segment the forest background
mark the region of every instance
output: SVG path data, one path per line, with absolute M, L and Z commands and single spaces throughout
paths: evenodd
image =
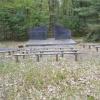
M 52 26 L 52 23 L 60 24 L 66 28 L 70 29 L 72 32 L 73 37 L 85 37 L 85 40 L 91 42 L 100 41 L 100 0 L 0 0 L 0 41 L 9 41 L 7 40 L 13 41 L 11 40 L 20 41 L 24 41 L 28 39 L 28 31 L 31 27 L 32 28 L 39 26 L 47 25 L 48 27 Z

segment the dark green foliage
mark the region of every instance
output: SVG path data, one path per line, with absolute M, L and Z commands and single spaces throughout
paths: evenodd
M 34 27 L 44 23 L 46 23 L 47 17 L 48 16 L 44 16 L 46 15 L 44 14 L 48 12 L 41 13 L 40 3 L 41 4 L 39 1 L 41 0 L 37 1 L 29 0 L 30 1 L 24 0 L 23 2 L 20 0 L 15 0 L 13 1 L 0 1 L 0 6 L 1 4 L 0 11 L 0 40 L 24 40 L 28 39 L 28 31 L 30 27 Z
M 0 3 L 0 40 L 24 40 L 28 39 L 28 30 L 32 27 L 34 27 L 42 25 L 48 25 L 49 29 L 49 35 L 52 36 L 52 28 L 54 24 L 61 24 L 67 28 L 71 29 L 72 31 L 73 36 L 85 36 L 86 40 L 89 41 L 98 41 L 100 40 L 99 37 L 98 39 L 100 30 L 96 29 L 92 30 L 90 29 L 95 27 L 92 25 L 99 25 L 100 23 L 100 0 L 60 0 L 62 1 L 56 0 L 16 0 L 1 0 Z M 90 27 L 91 25 L 93 27 Z M 89 24 L 90 26 L 88 26 Z
M 86 37 L 85 40 L 89 42 L 99 42 L 100 40 L 100 25 L 94 24 L 96 25 L 88 25 L 88 30 L 89 28 L 88 33 Z
M 25 20 L 26 16 L 23 10 L 22 9 L 18 10 L 16 8 L 15 12 L 14 9 L 8 9 L 10 10 L 6 9 L 2 9 L 0 12 L 0 20 L 1 18 L 0 22 L 2 30 L 1 32 L 3 36 L 1 39 L 2 40 L 19 40 L 21 39 L 19 38 L 24 39 L 26 38 L 26 34 L 25 29 L 26 31 Z M 3 34 L 4 33 L 6 34 Z
M 94 8 L 95 14 L 91 15 L 94 17 L 91 17 L 91 20 L 93 21 L 89 22 L 88 23 L 88 31 L 89 33 L 86 38 L 86 41 L 96 42 L 100 41 L 100 1 L 99 0 L 95 0 L 97 1 L 93 2 L 94 4 L 92 7 Z
M 81 36 L 79 34 L 83 35 L 81 34 L 83 34 L 84 37 L 85 35 L 85 40 L 88 41 L 94 42 L 96 41 L 100 41 L 100 34 L 99 36 L 100 31 L 98 27 L 98 29 L 94 26 L 98 26 L 100 23 L 100 1 L 98 0 L 78 0 L 76 4 L 77 4 L 75 10 L 74 8 L 75 14 L 77 17 L 78 18 L 80 19 L 79 23 L 80 27 L 79 25 L 79 30 L 82 30 L 78 32 L 78 31 L 76 32 L 80 33 L 77 35 Z

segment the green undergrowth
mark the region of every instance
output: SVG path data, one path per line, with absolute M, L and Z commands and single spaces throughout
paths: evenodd
M 69 62 L 67 62 L 63 59 L 60 60 L 62 61 L 56 62 L 52 62 L 52 60 L 48 60 L 51 62 L 45 62 L 45 63 L 42 61 L 38 63 L 39 62 L 34 62 L 31 60 L 23 61 L 19 63 L 15 63 L 14 61 L 9 62 L 9 61 L 5 63 L 5 62 L 0 63 L 0 79 L 1 79 L 0 83 L 4 84 L 5 87 L 2 87 L 2 90 L 5 89 L 5 93 L 3 92 L 5 96 L 9 99 L 6 100 L 21 100 L 25 99 L 30 100 L 44 100 L 45 97 L 45 100 L 67 100 L 65 99 L 72 100 L 95 100 L 97 97 L 97 100 L 99 100 L 100 86 L 99 74 L 100 70 L 100 64 L 99 60 L 95 59 L 91 59 L 90 61 L 78 62 L 73 62 L 73 64 Z

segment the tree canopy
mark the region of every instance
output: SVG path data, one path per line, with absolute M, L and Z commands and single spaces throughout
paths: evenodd
M 53 35 L 52 34 L 52 28 L 54 25 L 55 24 L 62 24 L 63 26 L 72 30 L 74 36 L 85 36 L 87 37 L 86 40 L 91 41 L 99 41 L 100 39 L 100 33 L 99 35 L 100 29 L 100 0 L 0 0 L 0 40 L 24 40 L 28 39 L 28 30 L 32 27 L 40 26 L 43 25 L 47 25 L 49 28 L 49 36 Z

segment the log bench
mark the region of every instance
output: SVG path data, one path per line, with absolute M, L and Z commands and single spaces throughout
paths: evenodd
M 56 57 L 56 61 L 60 60 L 58 58 L 59 53 L 55 53 L 51 52 L 53 53 L 39 53 L 35 54 L 36 56 L 36 61 L 39 62 L 40 62 L 40 58 L 44 56 L 42 55 L 47 55 L 45 56 L 50 55 L 55 55 Z
M 100 46 L 95 46 L 97 53 L 99 50 Z
M 24 60 L 25 56 L 31 56 L 28 54 L 15 54 L 13 55 L 17 64 L 19 61 L 19 57 L 23 57 Z
M 82 48 L 86 48 L 87 45 L 90 50 L 93 46 L 94 47 L 98 45 L 97 44 L 80 44 L 84 47 Z
M 64 52 L 78 52 L 80 50 L 76 49 L 74 49 L 68 50 L 70 49 L 63 50 L 59 49 L 61 50 L 39 50 L 35 51 L 41 53 L 39 54 L 44 53 L 60 53 L 62 57 L 64 56 Z M 41 56 L 42 58 L 42 55 Z
M 80 54 L 84 54 L 85 53 L 77 52 L 65 52 L 64 55 L 67 54 L 69 54 L 74 55 L 75 59 L 73 60 L 78 61 L 78 57 Z
M 98 44 L 88 44 L 88 48 L 91 49 L 91 48 L 96 46 Z
M 11 55 L 15 53 L 16 51 L 17 53 L 17 49 L 13 48 L 0 48 L 0 53 L 4 55 L 7 54 Z
M 35 53 L 48 52 L 76 52 L 80 50 L 78 49 L 73 49 L 75 48 L 69 49 L 65 49 L 59 48 L 61 49 L 53 49 L 55 48 L 51 49 L 47 48 L 49 49 L 30 49 L 26 48 L 28 49 L 24 50 L 24 52 L 31 53 Z
M 23 57 L 24 60 L 25 56 L 29 56 L 34 55 L 36 56 L 36 61 L 39 62 L 40 62 L 41 55 L 55 55 L 56 57 L 56 61 L 58 61 L 58 53 L 46 53 L 40 54 L 42 53 L 39 53 L 35 54 L 15 54 L 13 55 L 17 64 L 19 61 L 19 57 Z
M 40 62 L 41 57 L 43 57 L 43 55 L 47 55 L 45 56 L 50 55 L 54 55 L 56 57 L 56 61 L 59 61 L 59 55 L 61 55 L 61 53 L 57 52 L 51 52 L 47 53 L 43 53 L 29 54 L 14 54 L 15 60 L 17 64 L 19 61 L 19 57 L 23 57 L 24 60 L 25 56 L 29 56 L 34 55 L 36 56 L 36 61 L 39 62 Z M 79 54 L 83 54 L 84 53 L 76 52 L 64 52 L 63 55 L 68 54 L 74 55 L 75 57 L 75 61 L 78 61 L 78 56 Z M 62 57 L 63 57 L 63 56 L 62 55 Z
M 77 52 L 66 52 L 62 53 L 58 52 L 52 52 L 50 53 L 39 53 L 35 54 L 37 58 L 37 62 L 39 62 L 41 57 L 44 55 L 55 55 L 56 57 L 56 61 L 60 60 L 59 59 L 59 55 L 63 54 L 62 58 L 65 54 L 70 54 L 75 56 L 75 61 L 78 61 L 78 56 L 79 54 L 83 54 L 85 53 Z
M 4 58 L 6 53 L 9 53 L 5 51 L 0 51 L 0 53 L 3 57 Z

